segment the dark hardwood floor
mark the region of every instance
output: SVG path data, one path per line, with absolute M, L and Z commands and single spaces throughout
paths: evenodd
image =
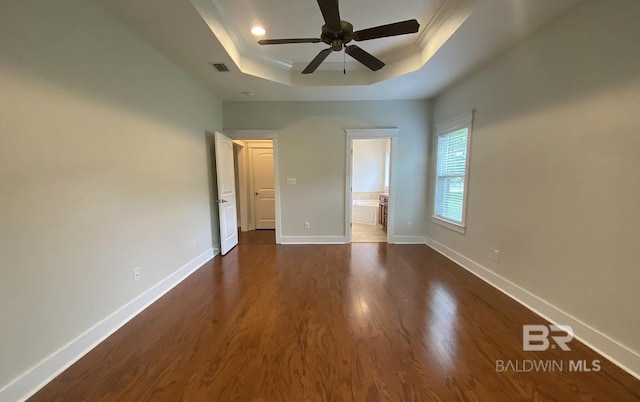
M 160 299 L 37 393 L 32 401 L 423 401 L 639 401 L 640 382 L 575 340 L 570 343 L 571 351 L 522 352 L 522 324 L 545 324 L 541 318 L 425 246 L 360 243 L 351 245 L 306 246 L 240 245 L 223 258 L 217 257 Z M 601 372 L 552 372 L 496 372 L 496 360 L 584 360 L 590 362 L 601 359 Z
M 238 228 L 239 241 L 239 245 L 268 245 L 266 244 L 274 245 L 276 244 L 275 237 L 275 230 L 255 230 L 243 232 Z

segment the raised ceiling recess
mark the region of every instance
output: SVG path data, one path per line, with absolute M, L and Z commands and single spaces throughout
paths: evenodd
M 339 10 L 334 10 L 337 1 L 325 0 L 272 0 L 268 2 L 260 0 L 190 0 L 241 72 L 290 86 L 327 86 L 368 85 L 419 70 L 453 34 L 473 12 L 476 0 L 407 0 L 400 6 L 395 2 L 376 0 L 340 0 Z M 261 46 L 250 31 L 257 23 L 266 29 L 266 38 L 286 38 L 282 40 L 262 39 L 262 44 L 281 44 L 281 46 Z M 366 51 L 356 45 L 346 45 L 353 40 L 366 40 Z

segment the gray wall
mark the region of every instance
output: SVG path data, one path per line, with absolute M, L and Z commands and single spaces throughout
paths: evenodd
M 429 236 L 513 282 L 635 351 L 640 353 L 640 313 L 637 228 L 640 224 L 640 171 L 638 167 L 640 144 L 640 53 L 637 48 L 640 37 L 640 2 L 633 0 L 598 1 L 587 0 L 503 56 L 437 98 L 434 107 L 435 123 L 475 108 L 468 196 L 467 233 L 462 235 L 432 223 L 428 227 Z M 501 261 L 493 262 L 486 257 L 490 246 L 501 251 Z
M 136 37 L 92 1 L 79 0 L 51 1 L 5 0 L 0 6 L 0 204 L 0 388 L 124 305 L 218 242 L 211 235 L 208 165 L 205 130 L 222 129 L 221 103 L 152 47 Z M 142 279 L 134 285 L 131 268 L 140 266 Z
M 399 131 L 397 183 L 390 183 L 397 186 L 396 223 L 396 236 L 424 236 L 427 189 L 427 177 L 428 133 L 431 122 L 428 112 L 427 101 L 373 101 L 369 102 L 232 102 L 223 104 L 225 130 L 255 129 L 279 129 L 279 146 L 282 222 L 282 236 L 343 236 L 345 217 L 345 176 L 346 128 L 365 128 L 398 127 Z M 286 178 L 297 178 L 297 186 L 286 186 Z M 311 222 L 311 230 L 304 230 L 304 221 Z M 413 222 L 413 229 L 406 228 L 409 221 Z

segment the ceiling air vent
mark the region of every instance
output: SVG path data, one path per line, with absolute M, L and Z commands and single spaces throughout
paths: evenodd
M 228 72 L 230 71 L 228 67 L 223 63 L 211 63 L 212 66 L 219 72 Z

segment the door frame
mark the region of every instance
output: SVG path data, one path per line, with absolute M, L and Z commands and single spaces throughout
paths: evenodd
M 234 140 L 244 141 L 259 140 L 272 140 L 273 146 L 274 174 L 275 204 L 275 220 L 276 218 L 275 230 L 276 244 L 281 244 L 281 206 L 280 187 L 279 154 L 279 132 L 276 130 L 224 130 L 223 133 Z
M 240 216 L 239 222 L 242 232 L 250 231 L 256 229 L 255 202 L 255 191 L 253 157 L 253 149 L 269 149 L 273 150 L 273 140 L 239 140 L 233 139 L 234 144 L 240 148 L 236 154 L 238 165 L 238 186 L 239 204 L 238 213 Z
M 394 244 L 395 220 L 395 209 L 396 189 L 397 173 L 398 128 L 393 127 L 391 128 L 345 129 L 346 137 L 346 145 L 345 210 L 345 239 L 347 243 L 352 243 L 352 181 L 353 159 L 353 141 L 360 139 L 391 139 L 390 161 L 388 213 L 387 236 L 387 243 Z
M 250 216 L 248 202 L 249 193 L 248 186 L 248 161 L 247 152 L 248 145 L 243 141 L 234 139 L 233 141 L 240 149 L 236 154 L 238 166 L 238 194 L 239 202 L 238 213 L 240 217 L 239 222 L 242 232 L 252 230 L 248 217 Z

